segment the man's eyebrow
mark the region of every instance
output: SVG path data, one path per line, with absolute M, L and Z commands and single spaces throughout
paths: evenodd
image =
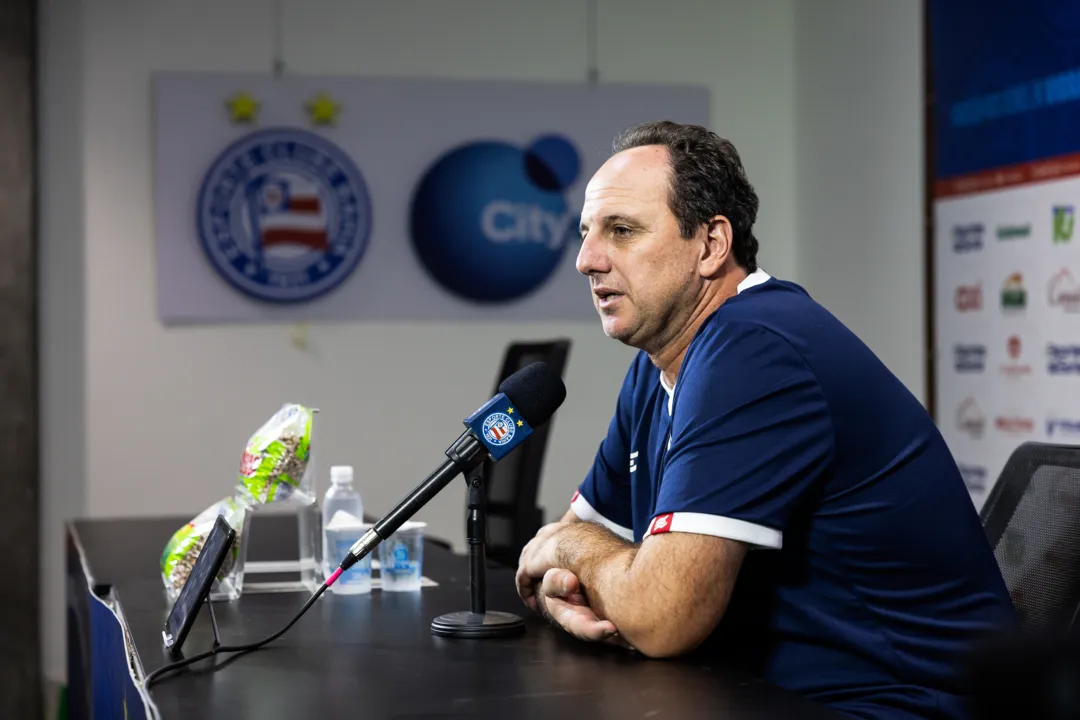
M 629 216 L 617 214 L 610 214 L 601 219 L 601 226 L 610 226 L 618 223 L 622 223 L 635 226 L 640 227 L 641 223 L 637 220 Z M 579 231 L 583 233 L 588 229 L 588 224 L 583 221 L 579 225 Z

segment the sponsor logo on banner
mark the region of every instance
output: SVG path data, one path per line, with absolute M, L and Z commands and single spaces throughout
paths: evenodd
M 1071 205 L 1053 206 L 1053 242 L 1056 244 L 1065 243 L 1071 241 L 1073 234 L 1075 222 L 1075 207 Z
M 1052 277 L 1048 285 L 1048 300 L 1051 307 L 1060 308 L 1066 312 L 1080 312 L 1080 285 L 1068 269 L 1063 268 Z
M 1002 433 L 1012 435 L 1022 435 L 1034 433 L 1035 428 L 1035 422 L 1033 418 L 1020 415 L 1010 415 L 997 416 L 994 422 L 995 428 Z
M 981 310 L 983 302 L 981 282 L 971 285 L 961 285 L 956 288 L 955 295 L 955 304 L 958 312 L 965 312 Z
M 370 198 L 363 176 L 348 155 L 330 140 L 303 129 L 286 128 L 255 131 L 242 137 L 220 153 L 204 175 L 197 203 L 197 228 L 202 247 L 212 267 L 231 286 L 257 300 L 280 303 L 300 303 L 322 296 L 344 282 L 357 267 L 368 245 L 371 222 Z
M 958 464 L 959 469 L 965 484 L 969 492 L 983 492 L 986 488 L 987 469 L 982 466 Z
M 1046 421 L 1046 433 L 1049 438 L 1075 438 L 1080 437 L 1080 418 L 1052 417 L 1048 417 Z
M 1054 375 L 1080 374 L 1080 345 L 1056 344 L 1050 342 L 1047 346 L 1047 355 L 1048 363 L 1047 370 L 1049 374 Z
M 959 430 L 974 439 L 980 439 L 985 432 L 986 418 L 974 399 L 969 397 L 960 403 L 957 409 L 957 426 Z
M 1027 293 L 1023 283 L 1022 273 L 1014 272 L 1007 277 L 1002 286 L 1001 297 L 1001 304 L 1003 311 L 1021 311 L 1025 309 L 1027 302 Z
M 954 364 L 956 372 L 963 373 L 976 373 L 983 372 L 985 368 L 987 349 L 985 345 L 977 344 L 956 344 L 954 347 Z
M 1026 238 L 1030 236 L 1031 232 L 1031 223 L 1020 225 L 999 225 L 996 229 L 996 236 L 998 240 L 1005 241 Z
M 1006 343 L 1007 355 L 1010 360 L 1000 367 L 1000 372 L 1005 375 L 1013 378 L 1026 376 L 1031 374 L 1032 368 L 1030 364 L 1021 363 L 1020 360 L 1022 353 L 1022 342 L 1019 336 L 1014 335 L 1009 337 Z
M 580 153 L 565 137 L 547 134 L 524 148 L 503 141 L 477 141 L 452 149 L 429 166 L 416 188 L 411 207 L 410 232 L 415 252 L 429 275 L 442 287 L 464 299 L 480 303 L 502 303 L 520 298 L 539 288 L 561 264 L 566 247 L 577 234 L 578 212 L 570 208 L 565 194 L 580 173 Z
M 973 223 L 971 224 L 954 226 L 952 230 L 953 238 L 953 251 L 957 253 L 969 252 L 981 249 L 983 245 L 984 225 L 980 223 Z

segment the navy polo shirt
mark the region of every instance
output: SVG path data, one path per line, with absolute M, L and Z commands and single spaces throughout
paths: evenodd
M 609 431 L 570 506 L 581 519 L 599 522 L 636 543 L 651 534 L 686 531 L 737 540 L 751 545 L 723 620 L 699 652 L 718 653 L 748 671 L 860 718 L 964 718 L 963 675 L 967 651 L 986 634 L 1016 625 L 1011 601 L 958 468 L 934 423 L 920 403 L 854 334 L 794 283 L 778 281 L 759 271 L 702 324 L 686 352 L 675 388 L 669 392 L 645 353 L 639 354 L 627 373 Z

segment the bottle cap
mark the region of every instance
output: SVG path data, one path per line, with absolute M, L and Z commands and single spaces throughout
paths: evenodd
M 340 485 L 351 484 L 353 480 L 353 466 L 331 466 L 331 482 L 335 485 Z

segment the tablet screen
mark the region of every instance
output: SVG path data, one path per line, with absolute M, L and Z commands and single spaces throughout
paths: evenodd
M 179 649 L 192 625 L 200 607 L 208 595 L 216 576 L 235 537 L 235 532 L 222 517 L 218 516 L 212 529 L 169 615 L 163 635 L 166 647 L 175 650 Z

